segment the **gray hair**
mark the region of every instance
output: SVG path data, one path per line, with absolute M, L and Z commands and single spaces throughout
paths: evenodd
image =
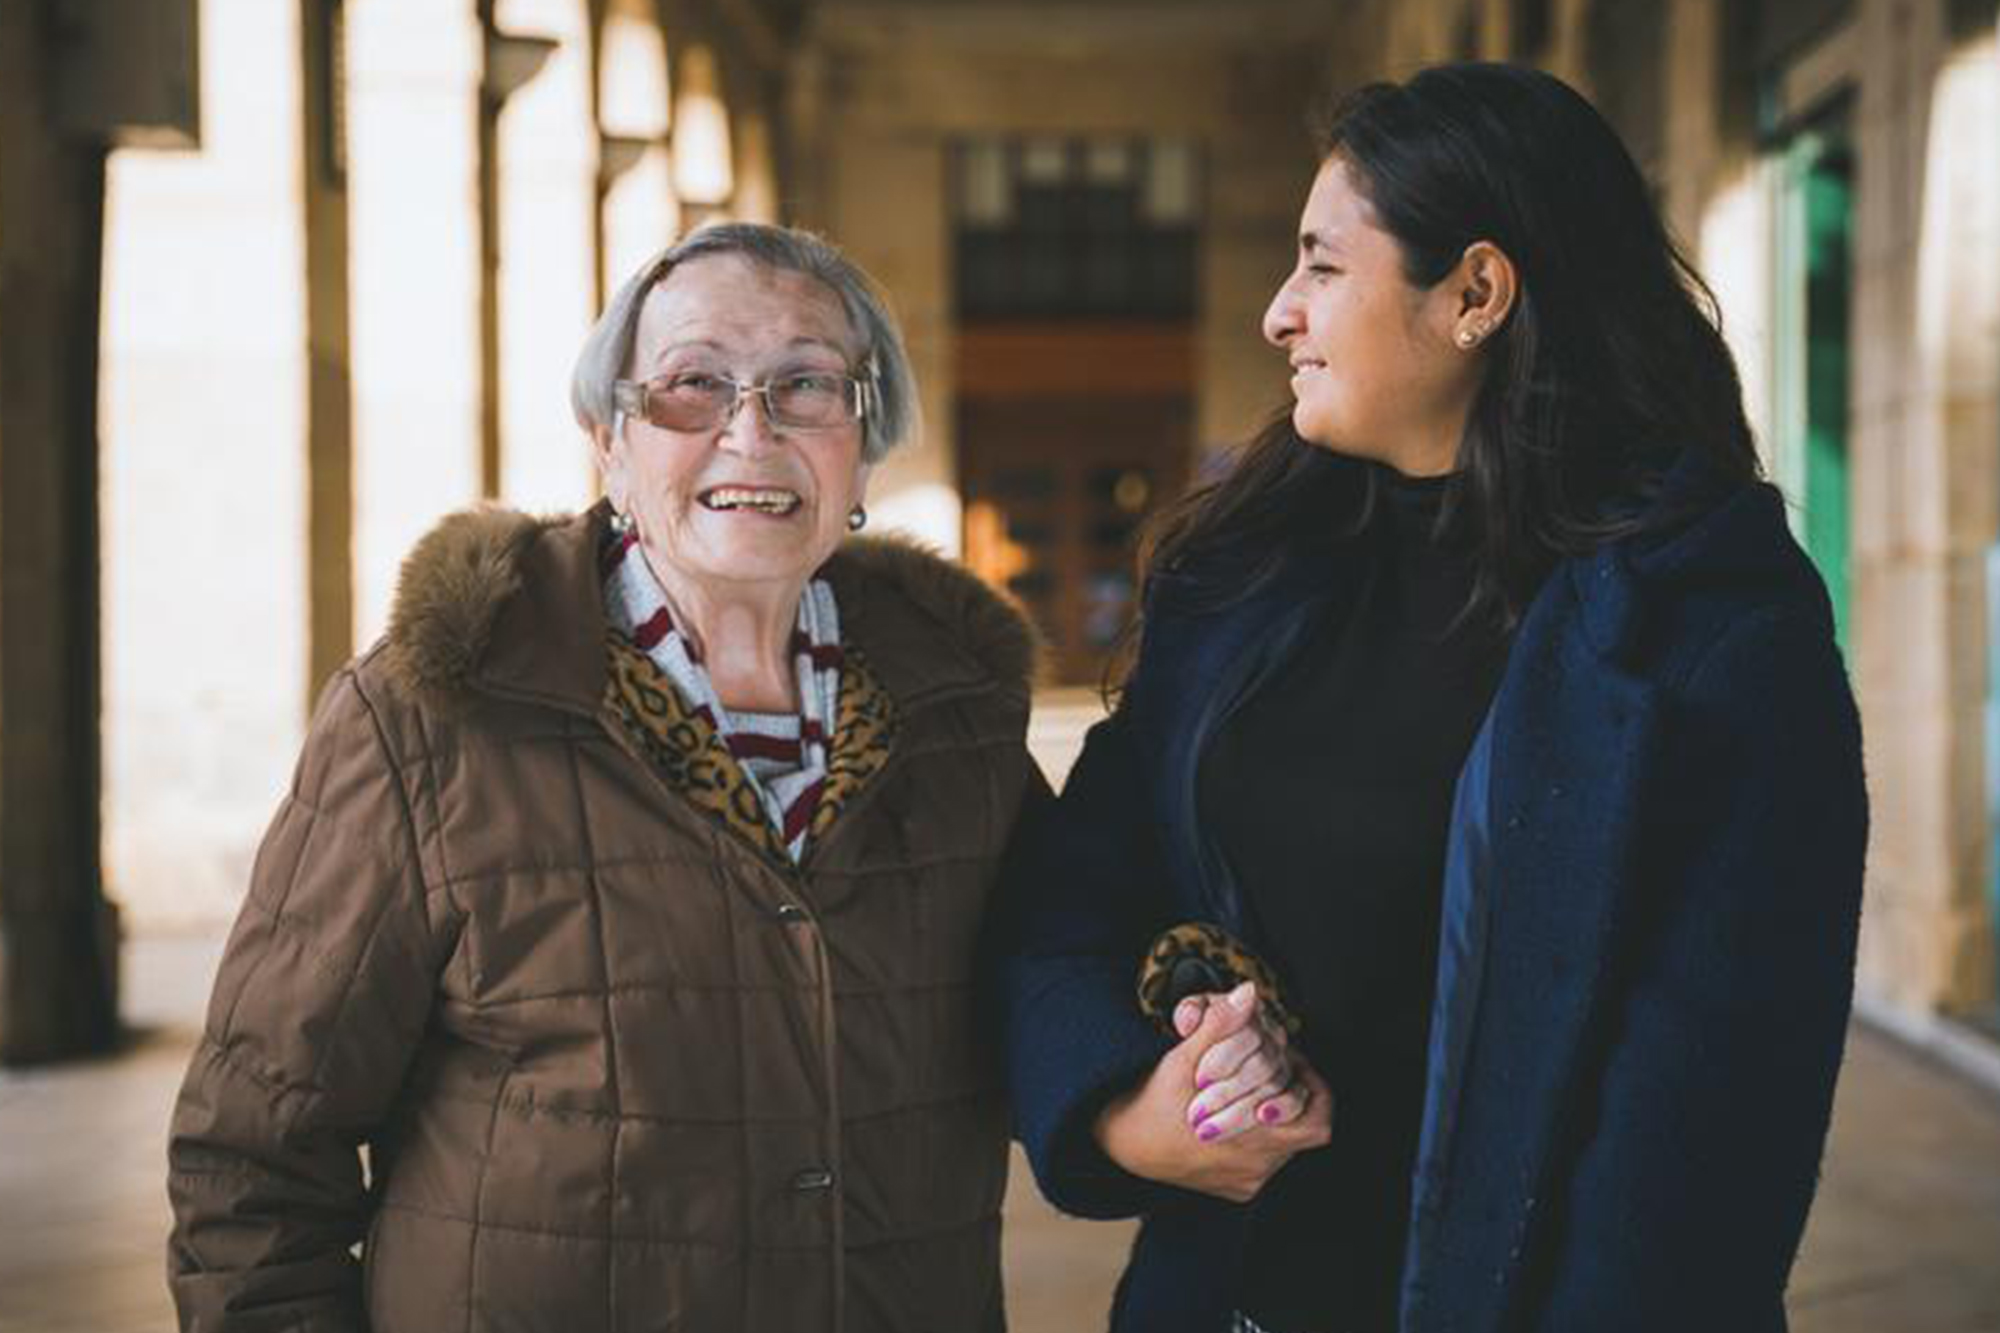
M 863 459 L 873 463 L 916 432 L 918 409 L 914 379 L 900 330 L 883 294 L 869 276 L 821 237 L 802 230 L 750 222 L 726 222 L 701 227 L 644 264 L 613 296 L 586 338 L 573 370 L 570 393 L 572 409 L 583 428 L 615 428 L 614 381 L 624 376 L 631 361 L 639 314 L 646 294 L 680 264 L 707 256 L 737 254 L 774 269 L 799 273 L 817 279 L 840 298 L 851 327 L 861 336 L 863 362 L 872 361 L 875 369 L 873 408 L 863 421 Z

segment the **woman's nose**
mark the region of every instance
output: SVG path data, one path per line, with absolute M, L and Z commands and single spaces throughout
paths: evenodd
M 744 393 L 739 397 L 731 416 L 724 422 L 718 443 L 723 447 L 737 453 L 758 454 L 777 446 L 777 432 L 770 419 L 767 399 L 761 394 Z
M 1294 295 L 1291 281 L 1288 279 L 1274 295 L 1263 317 L 1262 332 L 1268 342 L 1282 348 L 1301 331 L 1299 303 Z

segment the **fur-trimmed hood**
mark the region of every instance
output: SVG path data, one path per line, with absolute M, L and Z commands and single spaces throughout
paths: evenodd
M 540 517 L 496 506 L 481 506 L 448 516 L 418 542 L 403 564 L 381 653 L 390 681 L 426 706 L 453 711 L 484 690 L 525 693 L 593 709 L 603 691 L 605 626 L 599 558 L 608 536 L 603 504 L 581 514 Z M 958 564 L 907 538 L 873 537 L 849 539 L 821 571 L 836 589 L 844 639 L 860 643 L 883 682 L 900 698 L 984 684 L 1025 699 L 1035 680 L 1038 638 L 1019 606 Z

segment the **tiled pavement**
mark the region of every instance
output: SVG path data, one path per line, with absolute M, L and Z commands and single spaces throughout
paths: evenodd
M 0 1333 L 160 1333 L 173 1327 L 163 1276 L 165 1119 L 193 1038 L 220 944 L 215 935 L 143 937 L 127 947 L 125 1008 L 138 1036 L 117 1058 L 49 1071 L 0 1075 Z M 1821 1190 L 1790 1294 L 1794 1333 L 2000 1333 L 2000 1092 L 1973 1085 L 1868 1028 L 1857 1027 L 1850 1043 Z M 1130 1235 L 1130 1227 L 1060 1219 L 1041 1203 L 1018 1160 L 1006 1225 L 1009 1298 L 1014 1333 L 1083 1333 L 1102 1328 L 1109 1290 Z M 1045 766 L 1056 777 L 1088 714 L 1080 704 L 1068 710 L 1043 710 L 1038 729 Z

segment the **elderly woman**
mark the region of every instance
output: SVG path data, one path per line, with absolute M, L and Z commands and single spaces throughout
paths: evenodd
M 975 1036 L 974 945 L 999 856 L 1035 772 L 1024 748 L 1032 640 L 1019 615 L 958 568 L 907 546 L 855 540 L 869 468 L 908 432 L 914 412 L 910 372 L 895 324 L 864 275 L 819 239 L 791 230 L 736 224 L 699 231 L 649 264 L 619 292 L 584 345 L 571 394 L 602 471 L 606 500 L 579 517 L 543 520 L 489 508 L 447 519 L 407 560 L 387 637 L 333 680 L 319 706 L 290 792 L 265 839 L 171 1127 L 172 1281 L 183 1328 L 207 1330 L 980 1330 L 1003 1326 L 998 1244 L 1008 1129 L 995 1066 Z

